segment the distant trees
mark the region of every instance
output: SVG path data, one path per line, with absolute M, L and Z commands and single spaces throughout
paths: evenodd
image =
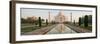
M 48 25 L 48 19 L 46 19 L 46 25 Z
M 30 17 L 28 17 L 27 20 L 28 23 L 34 24 L 36 20 L 37 19 L 33 19 Z
M 26 19 L 22 18 L 21 19 L 21 23 L 27 23 Z
M 45 20 L 40 17 L 34 18 L 36 17 L 30 17 L 26 18 L 21 18 L 21 23 L 23 23 L 28 24 L 26 23 L 30 24 L 34 24 L 33 25 L 41 27 L 42 26 L 46 25 L 47 26 L 49 24 L 48 19 L 45 19 Z M 54 24 L 56 22 L 50 22 Z
M 43 22 L 46 20 L 42 19 L 40 20 Z
M 29 18 L 24 19 L 26 18 L 21 18 L 21 23 L 27 23 L 32 24 L 39 25 L 40 28 L 43 21 L 44 23 L 44 19 L 41 19 L 41 17 L 37 17 L 39 18 L 37 19 L 31 17 L 27 17 Z
M 52 24 L 56 24 L 56 22 L 52 20 L 51 23 Z
M 74 26 L 75 24 L 75 19 L 74 21 Z
M 32 17 L 27 17 L 29 18 L 24 19 L 26 18 L 21 18 L 21 23 L 28 23 L 33 24 L 38 20 L 34 19 L 30 18 Z

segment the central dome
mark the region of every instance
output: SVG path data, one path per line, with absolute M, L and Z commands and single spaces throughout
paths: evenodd
M 65 22 L 65 17 L 63 11 L 61 10 L 55 18 L 55 22 L 61 23 Z

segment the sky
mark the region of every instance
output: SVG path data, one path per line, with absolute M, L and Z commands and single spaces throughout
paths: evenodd
M 50 11 L 50 16 L 51 20 L 54 20 L 54 17 L 58 15 L 58 13 L 62 11 L 66 17 L 66 21 L 70 21 L 71 16 L 70 18 L 72 12 L 72 21 L 76 20 L 74 21 L 78 22 L 79 17 L 81 17 L 85 15 L 92 15 L 92 11 L 90 10 L 71 10 L 65 9 L 67 10 L 55 9 L 47 9 L 33 8 L 21 8 L 20 11 L 21 9 L 20 14 L 21 12 L 21 17 L 24 18 L 30 17 L 33 16 L 40 17 L 44 19 L 48 19 L 49 13 Z

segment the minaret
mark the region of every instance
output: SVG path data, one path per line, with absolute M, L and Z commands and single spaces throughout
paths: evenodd
M 48 19 L 50 23 L 50 10 L 49 12 Z
M 70 19 L 71 17 L 71 23 L 72 21 L 72 13 L 69 14 L 71 14 Z

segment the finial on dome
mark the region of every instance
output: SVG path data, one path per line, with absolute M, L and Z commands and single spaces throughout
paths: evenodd
M 61 15 L 63 15 L 63 9 L 61 9 L 59 13 Z

